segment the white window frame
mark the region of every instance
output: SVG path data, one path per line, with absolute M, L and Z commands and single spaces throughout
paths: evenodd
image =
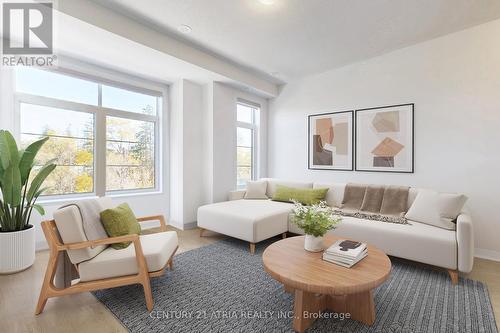
M 253 109 L 251 123 L 243 122 L 236 120 L 236 137 L 237 139 L 237 130 L 239 127 L 248 129 L 252 130 L 252 146 L 251 179 L 254 180 L 258 178 L 258 147 L 259 127 L 259 116 L 255 113 L 260 112 L 261 108 L 260 104 L 253 103 L 249 101 L 238 98 L 236 104 L 236 109 L 238 105 L 242 105 Z M 236 139 L 235 151 L 235 170 L 236 188 L 241 190 L 245 186 L 238 186 L 238 176 L 237 143 Z M 236 117 L 237 120 L 237 114 Z
M 21 131 L 20 117 L 21 113 L 20 107 L 22 103 L 31 104 L 93 114 L 94 118 L 94 151 L 93 164 L 94 169 L 93 186 L 93 192 L 83 193 L 75 193 L 48 195 L 40 198 L 40 202 L 60 201 L 69 200 L 75 198 L 110 196 L 123 196 L 137 194 L 149 194 L 162 193 L 163 187 L 162 162 L 163 156 L 162 127 L 167 95 L 165 90 L 154 90 L 125 82 L 129 80 L 117 81 L 86 74 L 81 72 L 59 67 L 55 69 L 42 69 L 47 71 L 96 83 L 98 84 L 98 105 L 92 105 L 25 93 L 17 92 L 15 87 L 16 81 L 16 74 L 13 70 L 12 78 L 15 114 L 14 123 L 16 136 L 20 137 Z M 154 160 L 155 186 L 151 188 L 118 190 L 106 191 L 106 149 L 107 145 L 106 130 L 106 116 L 113 116 L 133 120 L 146 121 L 154 123 Z M 162 102 L 157 97 L 156 115 L 150 115 L 115 109 L 102 106 L 102 84 L 134 92 L 160 97 Z M 130 77 L 130 81 L 137 82 L 136 78 Z

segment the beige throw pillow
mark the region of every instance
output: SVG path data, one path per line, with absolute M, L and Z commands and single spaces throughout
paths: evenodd
M 447 219 L 455 220 L 461 212 L 464 205 L 468 198 L 464 194 L 448 193 L 440 193 L 439 202 L 440 216 L 444 218 L 449 218 Z
M 459 214 L 467 198 L 463 195 L 447 193 L 441 193 L 431 190 L 419 190 L 416 198 L 412 205 L 407 212 L 405 217 L 410 220 L 427 224 L 446 229 L 453 230 L 457 229 L 454 221 Z
M 246 192 L 244 198 L 245 199 L 269 199 L 266 195 L 267 185 L 267 181 L 262 180 L 260 181 L 248 181 L 247 184 Z

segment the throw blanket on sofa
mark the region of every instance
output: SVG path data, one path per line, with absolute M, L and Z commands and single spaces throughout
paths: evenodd
M 342 216 L 348 216 L 370 220 L 374 220 L 383 222 L 403 224 L 409 224 L 407 220 L 404 216 L 407 206 L 409 187 L 389 186 L 354 184 L 348 183 L 344 192 L 344 198 L 340 209 L 335 210 L 335 213 Z

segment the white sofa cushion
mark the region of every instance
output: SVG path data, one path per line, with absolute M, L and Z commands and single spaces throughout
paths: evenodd
M 288 229 L 288 216 L 292 208 L 292 204 L 267 200 L 248 200 L 244 199 L 217 203 L 203 206 L 198 209 L 198 214 L 197 218 L 199 227 L 210 230 L 243 240 L 254 243 L 261 241 L 287 231 Z
M 456 225 L 453 221 L 458 216 L 464 205 L 467 199 L 464 195 L 448 193 L 441 193 L 431 190 L 420 190 L 415 200 L 406 214 L 407 219 L 424 223 L 438 227 L 452 230 L 456 230 Z
M 366 242 L 375 246 L 382 250 L 389 255 L 425 263 L 451 269 L 457 269 L 457 243 L 455 231 L 438 228 L 428 225 L 422 223 L 414 222 L 410 225 L 406 225 L 369 220 L 359 219 L 352 217 L 343 217 L 343 221 L 339 225 L 332 233 L 338 236 L 354 240 Z M 303 234 L 303 232 L 290 222 L 290 231 L 296 233 Z
M 326 195 L 325 200 L 327 202 L 328 206 L 333 207 L 339 208 L 343 200 L 346 184 L 344 183 L 334 183 L 330 184 L 318 183 L 314 183 L 313 186 L 314 189 L 323 188 L 327 188 L 329 189 Z
M 411 187 L 409 190 L 408 197 L 408 201 L 407 210 L 407 212 L 412 205 L 417 196 L 420 189 Z
M 452 220 L 456 219 L 461 212 L 467 200 L 466 196 L 462 194 L 452 193 L 440 193 L 439 200 L 439 206 L 440 216 L 443 218 L 452 219 Z
M 93 258 L 78 265 L 80 281 L 90 281 L 114 277 L 138 274 L 138 269 L 135 248 L 133 243 L 124 249 L 118 250 L 109 247 Z M 145 258 L 149 272 L 157 271 L 163 268 L 166 264 L 178 245 L 178 239 L 176 231 L 169 231 L 150 234 L 140 236 L 141 245 Z
M 276 191 L 277 187 L 277 185 L 280 185 L 293 188 L 302 188 L 307 189 L 307 188 L 311 189 L 314 183 L 310 182 L 291 181 L 269 178 L 264 178 L 266 179 L 262 179 L 267 181 L 267 189 L 266 194 L 269 198 L 273 197 Z
M 79 210 L 76 206 L 72 205 L 56 210 L 53 215 L 59 233 L 64 244 L 88 241 L 83 226 L 83 221 Z M 77 264 L 83 261 L 88 260 L 94 257 L 106 248 L 108 246 L 95 246 L 97 247 L 74 250 L 69 250 L 68 253 L 70 260 L 73 264 Z M 97 204 L 101 205 L 101 210 L 112 208 L 113 204 L 111 199 L 106 197 L 97 199 Z
M 263 180 L 259 180 L 261 181 L 247 181 L 246 186 L 246 191 L 244 197 L 246 199 L 269 199 L 266 195 L 267 185 L 267 181 Z

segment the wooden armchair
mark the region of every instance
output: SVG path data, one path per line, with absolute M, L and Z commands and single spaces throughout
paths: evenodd
M 146 304 L 148 311 L 153 310 L 153 301 L 150 283 L 150 278 L 161 276 L 168 265 L 173 270 L 173 257 L 179 246 L 176 231 L 167 231 L 165 220 L 162 215 L 137 218 L 139 222 L 156 220 L 160 222 L 160 232 L 146 235 L 130 235 L 93 240 L 84 240 L 79 242 L 63 243 L 55 220 L 45 221 L 41 223 L 42 228 L 50 249 L 50 256 L 35 313 L 40 314 L 43 310 L 48 298 L 133 284 L 141 284 L 144 289 Z M 66 288 L 57 288 L 54 284 L 54 279 L 61 250 L 74 254 L 70 258 L 80 276 L 80 281 Z M 85 250 L 89 249 L 103 249 L 96 256 L 77 263 L 78 258 L 73 251 Z M 125 241 L 133 242 L 126 249 L 116 250 L 107 246 L 114 243 L 124 242 Z M 82 221 L 75 221 L 76 224 Z

